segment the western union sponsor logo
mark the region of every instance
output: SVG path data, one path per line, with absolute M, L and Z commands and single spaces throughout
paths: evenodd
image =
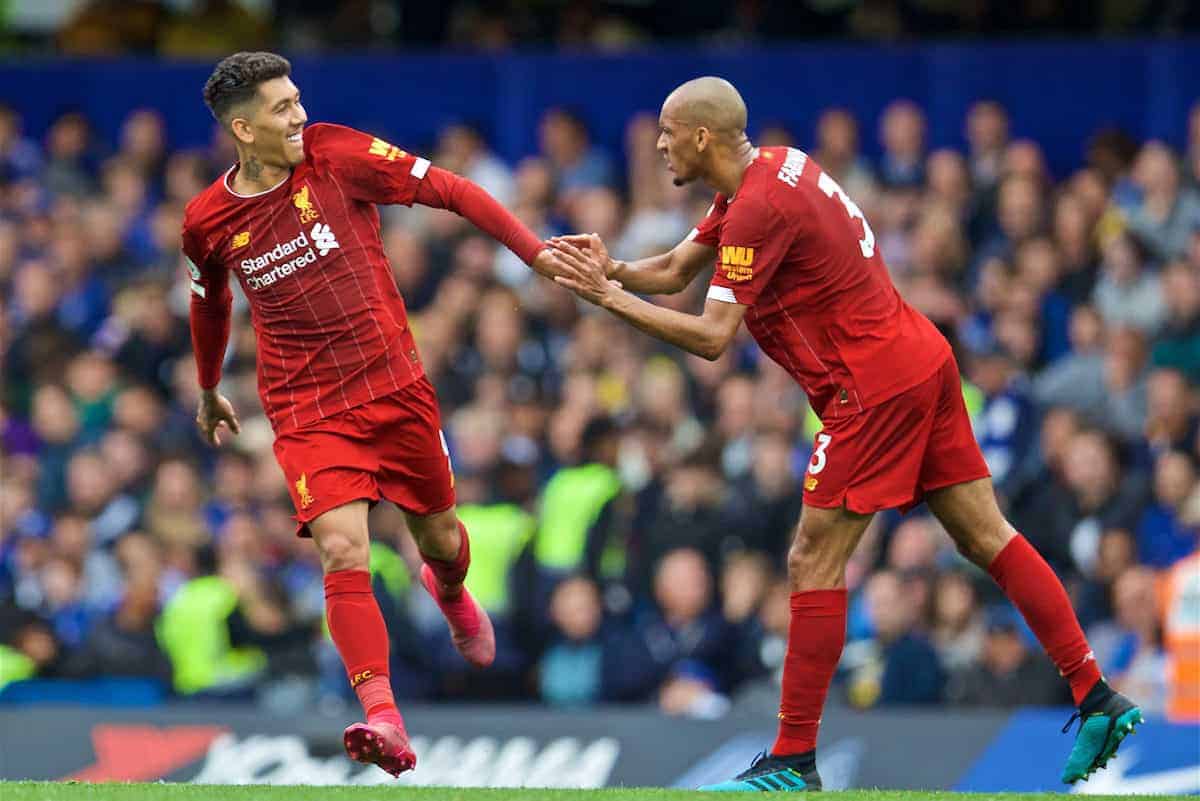
M 739 246 L 722 246 L 722 264 L 726 266 L 741 266 L 748 267 L 752 265 L 754 257 L 754 248 L 750 248 Z
M 369 148 L 369 154 L 377 156 L 392 161 L 407 155 L 406 152 L 394 146 L 379 138 L 374 138 Z
M 754 258 L 754 248 L 738 246 L 721 246 L 721 265 L 728 280 L 735 281 L 747 281 L 753 276 L 752 266 Z

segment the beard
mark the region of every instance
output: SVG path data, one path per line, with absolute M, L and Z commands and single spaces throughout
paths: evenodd
M 674 186 L 679 187 L 683 187 L 689 184 L 696 179 L 693 177 L 688 177 L 686 178 L 677 176 L 672 179 Z

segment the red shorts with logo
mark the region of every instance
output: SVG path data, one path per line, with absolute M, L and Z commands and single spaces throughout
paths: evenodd
M 306 524 L 322 514 L 356 499 L 388 500 L 412 514 L 427 515 L 445 510 L 455 503 L 453 475 L 446 444 L 441 431 L 439 409 L 433 387 L 424 375 L 399 391 L 294 430 L 277 438 L 273 448 L 286 477 L 296 513 L 299 536 L 311 536 Z
M 936 489 L 990 476 L 988 469 L 974 435 L 962 395 L 961 379 L 955 360 L 951 357 L 926 381 L 886 401 L 856 414 L 832 421 L 815 437 L 814 450 L 804 481 L 804 504 L 820 508 L 844 508 L 863 514 L 893 508 L 907 510 L 919 504 L 926 493 Z

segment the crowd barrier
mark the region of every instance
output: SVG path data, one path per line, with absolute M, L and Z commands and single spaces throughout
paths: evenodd
M 533 706 L 405 705 L 404 713 L 418 759 L 418 769 L 394 781 L 381 771 L 349 761 L 341 750 L 340 734 L 352 718 L 312 712 L 286 717 L 267 715 L 243 705 L 180 703 L 150 708 L 10 705 L 0 708 L 0 779 L 166 781 L 209 783 L 354 784 L 394 783 L 424 785 L 574 787 L 635 786 L 689 787 L 724 778 L 744 768 L 757 752 L 769 746 L 774 736 L 772 711 L 764 701 L 742 706 L 718 721 L 669 718 L 648 707 L 607 707 L 562 711 Z M 833 706 L 824 716 L 819 765 L 826 788 L 959 789 L 981 791 L 1062 789 L 1057 777 L 1073 738 L 1059 731 L 1070 710 L 968 711 L 938 709 L 858 712 Z M 1171 725 L 1152 718 L 1085 790 L 1108 793 L 1192 793 L 1200 791 L 1200 727 Z

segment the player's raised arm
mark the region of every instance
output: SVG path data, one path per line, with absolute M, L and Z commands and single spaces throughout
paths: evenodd
M 586 300 L 604 308 L 648 334 L 709 360 L 717 360 L 732 340 L 745 314 L 746 305 L 709 298 L 701 315 L 691 315 L 655 305 L 623 289 L 619 283 L 605 274 L 604 265 L 593 251 L 582 251 L 567 241 L 554 242 L 564 274 L 554 279 Z
M 481 187 L 468 179 L 432 165 L 417 189 L 414 202 L 425 206 L 448 209 L 458 214 L 505 246 L 538 273 L 551 278 L 561 273 L 555 254 L 525 225 Z
M 705 265 L 713 263 L 716 253 L 716 247 L 697 240 L 694 236 L 690 236 L 665 253 L 630 262 L 611 259 L 601 238 L 594 234 L 580 234 L 551 239 L 552 244 L 560 242 L 568 243 L 580 250 L 592 253 L 603 266 L 607 277 L 620 282 L 622 286 L 630 291 L 643 294 L 674 294 L 686 288 Z
M 381 139 L 351 128 L 329 124 L 315 124 L 306 129 L 306 147 L 315 161 L 334 172 L 356 200 L 382 204 L 421 205 L 452 210 L 508 248 L 536 271 L 549 277 L 557 274 L 555 256 L 533 232 L 483 189 L 468 179 L 432 165 L 430 161 L 407 152 Z

